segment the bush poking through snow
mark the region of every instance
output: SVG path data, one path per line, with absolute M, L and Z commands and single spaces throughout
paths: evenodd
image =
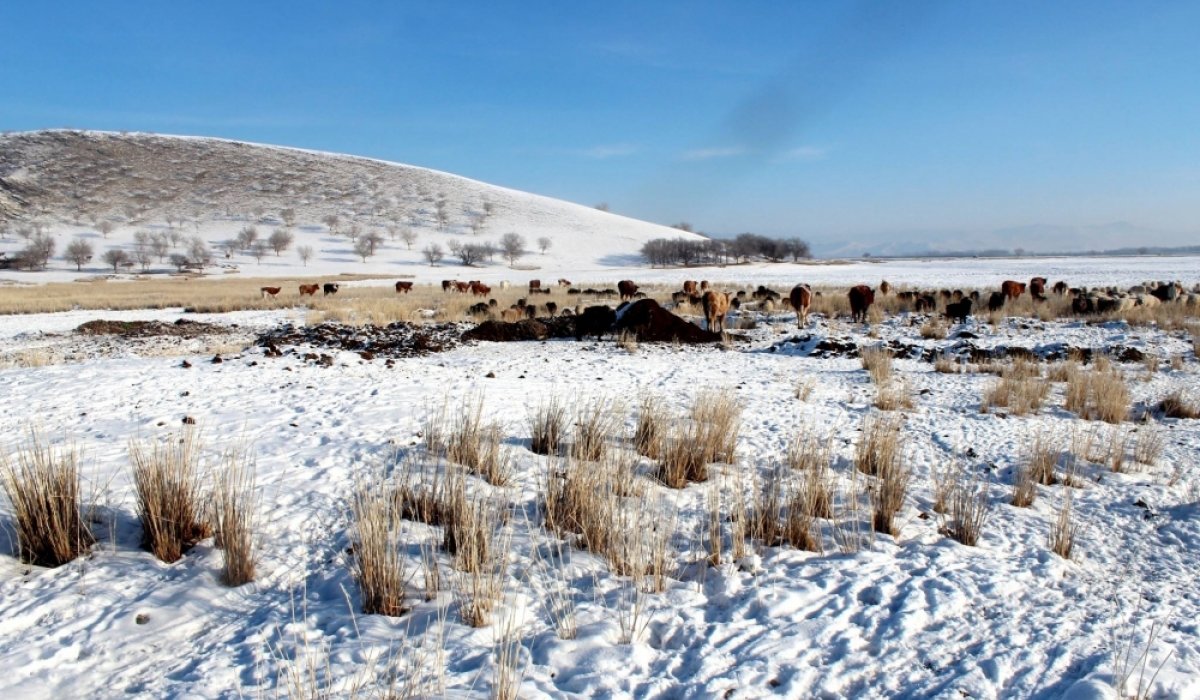
M 398 538 L 402 528 L 402 513 L 398 499 L 394 498 L 382 482 L 382 476 L 360 481 L 356 486 L 351 508 L 355 529 L 355 537 L 352 549 L 353 573 L 360 592 L 363 613 L 398 617 L 407 611 L 405 588 L 406 579 L 404 549 L 406 544 Z
M 681 419 L 672 423 L 670 427 L 660 435 L 658 446 L 655 450 L 658 456 L 657 478 L 666 486 L 676 489 L 682 489 L 692 482 L 706 482 L 709 477 L 709 470 L 705 451 L 700 441 L 699 428 L 692 422 Z
M 696 437 L 704 462 L 720 462 L 732 464 L 734 460 L 740 425 L 741 408 L 731 390 L 706 390 L 697 395 L 692 408 L 692 418 L 695 422 L 697 430 Z
M 1038 367 L 1034 364 L 1018 358 L 1013 364 L 1003 369 L 999 379 L 985 390 L 980 409 L 981 413 L 987 413 L 990 408 L 995 407 L 1007 408 L 1010 414 L 1020 416 L 1038 412 L 1049 393 L 1050 384 L 1040 378 Z
M 888 411 L 912 409 L 914 405 L 908 383 L 902 379 L 894 377 L 883 384 L 877 385 L 876 397 L 873 405 L 880 410 Z
M 566 409 L 556 396 L 552 396 L 549 400 L 541 404 L 530 414 L 529 419 L 531 435 L 531 451 L 536 454 L 547 455 L 556 455 L 560 453 L 565 432 L 566 416 Z
M 1073 492 L 1069 490 L 1063 490 L 1062 501 L 1055 520 L 1051 525 L 1047 541 L 1047 545 L 1050 550 L 1064 559 L 1070 559 L 1075 547 L 1078 528 L 1073 515 Z
M 877 477 L 870 485 L 869 490 L 872 508 L 872 524 L 874 531 L 899 537 L 899 526 L 895 518 L 904 504 L 911 478 L 911 472 L 903 462 L 901 454 L 898 449 L 894 456 L 878 465 Z
M 501 507 L 488 498 L 480 497 L 471 501 L 457 518 L 458 533 L 454 550 L 455 589 L 463 622 L 471 627 L 483 627 L 491 624 L 492 616 L 502 596 L 510 558 L 511 531 L 502 524 Z
M 619 411 L 610 398 L 595 399 L 580 407 L 577 413 L 572 437 L 571 454 L 577 459 L 590 462 L 598 462 L 604 458 L 609 446 L 608 442 L 610 437 L 617 433 L 619 425 L 618 417 Z
M 1014 469 L 1014 478 L 1010 503 L 1016 507 L 1026 508 L 1031 506 L 1036 499 L 1037 491 L 1032 464 L 1021 464 Z
M 15 464 L 0 457 L 0 483 L 10 503 L 15 524 L 19 557 L 24 562 L 38 566 L 55 567 L 67 563 L 85 553 L 94 541 L 81 508 L 78 457 L 73 450 L 58 451 L 42 441 L 36 433 L 31 433 L 29 444 L 16 455 Z
M 509 457 L 501 445 L 502 435 L 498 425 L 483 423 L 483 397 L 479 395 L 465 399 L 447 436 L 446 456 L 451 461 L 464 466 L 473 473 L 480 476 L 492 485 L 501 486 L 506 485 L 511 477 Z
M 1037 484 L 1046 485 L 1052 485 L 1057 482 L 1055 474 L 1055 469 L 1062 452 L 1054 446 L 1049 439 L 1039 433 L 1034 439 L 1030 447 L 1026 469 L 1031 480 Z
M 1129 391 L 1118 369 L 1107 362 L 1097 361 L 1091 371 L 1078 368 L 1071 372 L 1068 379 L 1065 397 L 1065 408 L 1087 420 L 1100 420 L 1114 424 L 1122 422 L 1128 415 L 1131 401 Z
M 637 420 L 632 442 L 637 453 L 654 459 L 658 457 L 657 449 L 667 420 L 663 410 L 661 399 L 651 394 L 644 394 L 640 400 Z
M 130 443 L 129 450 L 140 519 L 143 531 L 143 546 L 163 562 L 174 563 L 197 542 L 210 534 L 210 527 L 206 521 L 200 469 L 200 443 L 196 431 L 188 429 L 179 436 L 170 436 L 165 440 L 146 445 L 135 441 Z
M 1144 425 L 1138 432 L 1133 451 L 1134 460 L 1140 464 L 1151 466 L 1155 465 L 1161 456 L 1164 446 L 1164 438 L 1162 432 L 1149 425 Z
M 222 581 L 226 586 L 236 587 L 254 580 L 258 555 L 255 539 L 256 514 L 255 471 L 253 459 L 249 454 L 231 450 L 225 457 L 223 470 L 217 475 L 213 495 L 214 509 L 213 518 L 215 545 L 223 551 Z

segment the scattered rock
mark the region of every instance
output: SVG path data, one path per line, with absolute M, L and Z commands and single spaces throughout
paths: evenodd
M 224 361 L 221 357 L 219 353 L 212 358 L 211 363 L 216 364 L 224 363 L 222 362 Z
M 138 613 L 135 617 L 135 624 L 139 625 L 143 625 L 148 623 L 150 619 L 149 615 L 145 613 Z
M 183 360 L 180 366 L 183 368 L 191 368 L 192 364 L 186 360 Z
M 490 371 L 485 375 L 485 378 L 495 378 L 496 376 L 494 372 Z
M 182 423 L 186 425 L 194 425 L 196 422 L 194 418 L 190 416 L 186 416 L 182 418 Z

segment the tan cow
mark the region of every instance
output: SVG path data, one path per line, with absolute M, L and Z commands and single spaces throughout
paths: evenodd
M 811 304 L 812 296 L 811 288 L 805 284 L 799 284 L 792 289 L 790 295 L 790 302 L 797 315 L 797 319 L 798 327 L 803 328 L 807 323 L 807 318 Z
M 299 286 L 299 292 L 301 296 L 314 296 L 321 289 L 319 284 L 303 284 Z
M 730 307 L 729 294 L 710 290 L 703 295 L 702 302 L 709 332 L 724 332 L 724 321 Z
M 261 287 L 260 290 L 263 299 L 270 297 L 274 297 L 281 291 L 281 287 Z

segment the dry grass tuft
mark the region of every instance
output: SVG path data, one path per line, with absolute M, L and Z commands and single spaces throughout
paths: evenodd
M 939 317 L 933 316 L 928 319 L 920 328 L 920 334 L 923 339 L 945 339 L 947 336 L 947 328 L 945 324 Z
M 1067 382 L 1065 408 L 1088 420 L 1100 420 L 1114 424 L 1122 422 L 1128 416 L 1131 399 L 1128 389 L 1119 371 L 1105 358 L 1099 358 L 1090 372 L 1079 367 L 1071 372 Z
M 1064 490 L 1062 502 L 1055 520 L 1051 525 L 1047 543 L 1048 548 L 1056 554 L 1065 559 L 1071 559 L 1077 539 L 1078 525 L 1073 518 L 1073 496 L 1071 490 Z
M 785 455 L 785 462 L 790 469 L 797 471 L 806 471 L 826 467 L 830 464 L 832 457 L 832 446 L 830 437 L 817 435 L 807 424 L 801 424 L 789 443 Z
M 877 408 L 884 411 L 905 410 L 911 410 L 914 406 L 908 382 L 898 377 L 894 377 L 883 384 L 877 385 L 876 395 L 873 405 Z
M 892 357 L 891 352 L 882 346 L 873 346 L 862 349 L 860 358 L 863 368 L 866 369 L 872 381 L 877 385 L 881 386 L 893 377 Z
M 1037 365 L 1018 358 L 1013 364 L 1003 369 L 999 379 L 985 390 L 980 407 L 981 413 L 986 413 L 991 407 L 1000 407 L 1007 408 L 1010 414 L 1020 416 L 1038 412 L 1049 394 L 1050 385 L 1040 377 Z
M 725 390 L 704 390 L 696 397 L 691 414 L 697 428 L 697 439 L 705 462 L 715 462 L 734 463 L 736 447 L 740 426 L 741 408 L 732 390 Z
M 1200 418 L 1200 406 L 1188 400 L 1180 390 L 1175 390 L 1163 398 L 1158 405 L 1158 410 L 1165 418 L 1188 419 L 1195 419 Z
M 368 479 L 360 479 L 353 496 L 351 508 L 356 534 L 352 547 L 352 569 L 362 600 L 362 613 L 395 617 L 402 615 L 409 609 L 406 605 L 404 542 L 400 540 L 402 514 L 399 501 L 390 494 L 381 476 Z
M 644 394 L 639 401 L 639 408 L 637 420 L 632 442 L 637 453 L 651 458 L 658 458 L 657 450 L 667 419 L 660 399 L 652 394 Z
M 78 456 L 73 450 L 58 451 L 42 441 L 38 434 L 31 432 L 29 444 L 17 454 L 15 465 L 0 457 L 0 483 L 11 505 L 15 525 L 19 557 L 24 562 L 39 566 L 56 567 L 67 563 L 85 553 L 95 541 L 82 510 L 79 475 Z
M 879 476 L 899 462 L 902 449 L 901 430 L 903 423 L 902 417 L 892 414 L 872 414 L 864 418 L 861 437 L 856 449 L 855 465 L 859 471 L 870 476 Z
M 576 415 L 571 447 L 572 456 L 583 461 L 598 462 L 604 458 L 608 450 L 610 438 L 618 433 L 620 422 L 618 418 L 621 409 L 612 400 L 602 397 L 591 401 L 579 408 Z
M 1055 474 L 1055 468 L 1061 456 L 1061 450 L 1057 447 L 1047 438 L 1039 433 L 1034 439 L 1030 447 L 1025 469 L 1028 471 L 1029 477 L 1035 483 L 1043 485 L 1051 485 L 1057 482 Z
M 502 507 L 485 496 L 461 502 L 455 509 L 454 528 L 446 527 L 446 548 L 452 552 L 457 585 L 455 589 L 460 605 L 460 612 L 463 622 L 473 627 L 487 627 L 502 596 L 510 559 L 511 531 L 503 525 Z
M 1127 431 L 1116 428 L 1111 433 L 1107 458 L 1108 466 L 1113 473 L 1123 473 L 1128 470 L 1129 465 L 1126 460 L 1130 441 L 1130 437 Z
M 942 354 L 935 359 L 934 368 L 936 372 L 946 374 L 957 374 L 962 372 L 962 366 L 949 355 Z
M 566 431 L 566 409 L 556 396 L 552 396 L 549 400 L 541 404 L 530 414 L 529 419 L 531 435 L 531 451 L 536 454 L 547 455 L 556 455 L 560 453 L 562 446 L 562 441 Z
M 135 441 L 130 443 L 129 450 L 138 505 L 138 512 L 143 531 L 143 546 L 163 562 L 174 563 L 197 542 L 210 534 L 210 528 L 204 516 L 204 497 L 201 489 L 200 456 L 201 446 L 195 430 L 185 430 L 181 436 L 169 436 L 165 441 L 144 445 Z
M 795 385 L 795 397 L 801 401 L 807 401 L 811 396 L 817 384 L 813 378 L 809 377 L 797 381 Z
M 1136 462 L 1140 464 L 1152 466 L 1156 464 L 1161 456 L 1165 443 L 1165 439 L 1162 432 L 1151 426 L 1147 425 L 1140 428 L 1138 435 L 1134 443 L 1133 455 Z
M 950 497 L 950 522 L 944 526 L 944 531 L 947 536 L 962 544 L 969 546 L 976 546 L 990 510 L 989 491 L 986 485 L 978 482 L 970 483 L 960 480 L 956 485 Z
M 215 544 L 223 551 L 222 581 L 226 586 L 236 587 L 254 580 L 258 556 L 255 540 L 256 515 L 255 472 L 253 458 L 247 453 L 232 451 L 225 455 L 225 464 L 215 483 L 213 497 L 214 508 L 213 519 Z
M 877 478 L 868 486 L 872 509 L 872 525 L 874 531 L 898 537 L 899 529 L 896 517 L 903 505 L 911 479 L 911 471 L 903 462 L 901 453 L 898 448 L 893 457 L 880 463 Z
M 934 501 L 931 508 L 935 513 L 942 514 L 949 512 L 950 500 L 955 488 L 960 481 L 962 467 L 956 461 L 948 460 L 943 462 L 938 466 L 934 467 L 933 471 L 934 487 Z
M 493 485 L 500 486 L 506 485 L 511 478 L 511 467 L 508 455 L 501 445 L 502 435 L 499 425 L 492 423 L 486 425 L 483 421 L 483 396 L 465 399 L 447 435 L 445 454 L 450 461 L 461 464 Z
M 695 424 L 689 421 L 676 420 L 661 434 L 657 445 L 654 449 L 658 457 L 657 478 L 666 486 L 676 489 L 683 489 L 691 482 L 703 482 L 709 479 L 708 463 L 705 458 L 705 453 L 699 441 L 699 431 Z

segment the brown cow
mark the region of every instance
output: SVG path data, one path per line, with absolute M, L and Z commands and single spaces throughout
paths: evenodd
M 530 291 L 536 290 L 541 288 L 541 281 L 537 279 L 529 281 L 528 287 Z
M 459 293 L 469 293 L 471 286 L 469 283 L 457 281 L 452 282 L 454 290 Z
M 618 288 L 620 299 L 625 300 L 627 299 L 632 300 L 638 291 L 638 287 L 632 280 L 622 280 L 618 282 Z
M 707 291 L 709 288 L 709 282 L 706 280 L 702 280 L 700 283 L 700 290 L 703 291 Z
M 1007 300 L 1012 300 L 1017 298 L 1026 291 L 1027 284 L 1009 280 L 1005 280 L 1001 286 L 1001 291 Z
M 441 284 L 443 292 L 447 292 L 452 291 L 454 286 L 455 282 L 451 280 L 442 280 Z
M 686 294 L 690 296 L 698 294 L 698 289 L 697 282 L 693 280 L 687 280 L 683 282 L 682 291 Z
M 485 285 L 478 281 L 472 281 L 469 288 L 471 293 L 476 296 L 486 296 L 490 293 L 491 289 L 489 286 Z
M 886 296 L 890 293 L 891 286 L 887 280 L 882 280 L 879 288 L 880 293 Z
M 812 294 L 811 288 L 807 285 L 803 284 L 799 284 L 792 289 L 790 295 L 790 302 L 797 315 L 797 321 L 798 327 L 802 327 L 807 324 L 807 318 L 811 304 Z
M 707 329 L 711 332 L 724 332 L 724 321 L 730 307 L 730 302 L 728 294 L 709 290 L 703 296 L 702 302 L 707 324 Z
M 1046 277 L 1035 277 L 1030 280 L 1028 287 L 1032 298 L 1036 301 L 1040 301 L 1045 300 Z
M 869 287 L 865 285 L 858 285 L 851 288 L 848 293 L 849 302 L 851 307 L 853 321 L 865 323 L 867 318 L 867 312 L 869 308 L 874 302 L 874 291 Z
M 281 291 L 281 287 L 261 287 L 260 291 L 263 298 L 274 297 Z
M 311 284 L 305 285 L 299 285 L 299 292 L 301 296 L 309 295 L 310 296 L 314 296 L 320 289 L 320 284 Z
M 397 281 L 395 284 L 395 289 L 397 293 L 404 293 L 406 294 L 412 291 L 413 286 L 413 282 L 409 281 Z
M 1057 295 L 1062 296 L 1066 294 L 1068 290 L 1068 284 L 1064 281 L 1060 280 L 1053 285 L 1053 290 Z
M 525 315 L 522 309 L 515 307 L 511 307 L 501 312 L 501 317 L 504 322 L 509 323 L 513 323 L 521 320 Z

